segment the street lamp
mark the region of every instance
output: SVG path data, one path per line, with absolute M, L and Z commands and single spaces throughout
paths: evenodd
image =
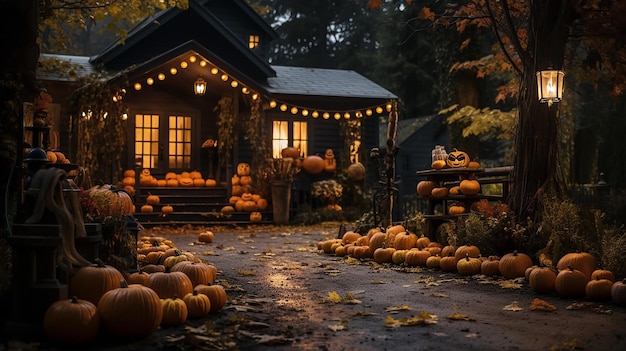
M 206 82 L 203 78 L 199 77 L 194 83 L 194 91 L 195 95 L 199 96 L 203 96 L 205 94 L 207 86 Z
M 537 79 L 538 98 L 540 102 L 545 103 L 547 102 L 549 107 L 554 103 L 562 100 L 563 86 L 564 71 L 560 70 L 554 70 L 550 69 L 548 70 L 544 70 L 536 73 Z

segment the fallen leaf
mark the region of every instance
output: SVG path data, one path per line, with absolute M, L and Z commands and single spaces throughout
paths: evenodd
M 256 271 L 240 270 L 235 271 L 240 275 L 247 276 L 254 276 L 258 273 Z
M 413 309 L 410 306 L 406 305 L 400 305 L 402 306 L 397 306 L 387 307 L 385 310 L 385 312 L 390 312 L 405 311 L 409 311 Z
M 357 311 L 359 312 L 354 312 L 350 314 L 351 317 L 362 316 L 370 316 L 377 315 L 377 314 L 372 312 L 366 311 Z
M 387 316 L 385 323 L 385 327 L 394 328 L 406 326 L 426 325 L 435 324 L 437 323 L 437 316 L 424 311 L 417 316 L 409 317 L 402 318 L 397 320 L 390 316 Z
M 381 280 L 375 279 L 377 280 L 372 280 L 372 284 L 385 284 L 385 282 Z
M 337 303 L 341 302 L 341 296 L 336 292 L 334 291 L 330 291 L 332 292 L 328 292 L 328 299 L 330 302 Z
M 431 296 L 436 297 L 448 298 L 449 296 L 446 294 L 437 292 L 433 292 L 432 294 L 431 292 Z
M 567 310 L 590 310 L 593 312 L 603 314 L 612 314 L 612 310 L 606 308 L 602 305 L 594 302 L 577 302 L 579 303 L 574 303 L 566 307 Z
M 519 307 L 517 301 L 513 301 L 512 303 L 503 307 L 503 310 L 508 311 L 513 311 L 515 312 L 523 310 L 523 308 Z
M 481 336 L 477 333 L 469 333 L 464 336 L 467 338 L 478 338 Z
M 458 313 L 458 307 L 455 303 L 453 306 L 454 310 L 454 313 L 445 317 L 448 318 L 446 319 L 453 320 L 473 321 L 477 321 L 472 317 L 467 315 L 463 315 Z
M 348 321 L 345 319 L 341 319 L 337 324 L 329 325 L 328 328 L 334 331 L 348 330 Z
M 535 311 L 542 311 L 551 312 L 557 310 L 557 307 L 547 302 L 547 301 L 536 298 L 532 301 L 532 302 L 530 306 L 530 310 Z

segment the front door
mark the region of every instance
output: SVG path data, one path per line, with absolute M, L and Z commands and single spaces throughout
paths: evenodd
M 135 160 L 141 160 L 142 168 L 149 168 L 153 174 L 161 174 L 172 171 L 177 172 L 194 169 L 193 143 L 202 142 L 194 140 L 194 120 L 189 114 L 167 113 L 135 113 L 134 152 Z

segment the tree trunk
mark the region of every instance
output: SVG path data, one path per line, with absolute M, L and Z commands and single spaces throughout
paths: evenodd
M 514 166 L 513 176 L 514 184 L 509 203 L 520 221 L 530 217 L 536 219 L 540 196 L 544 192 L 554 192 L 558 195 L 562 194 L 564 182 L 560 173 L 558 127 L 558 103 L 551 106 L 538 101 L 536 78 L 537 71 L 549 68 L 563 69 L 565 47 L 568 36 L 568 25 L 572 12 L 567 0 L 542 0 L 531 2 L 528 53 L 522 60 L 523 70 L 518 103 L 519 119 L 515 143 Z
M 37 91 L 35 82 L 36 66 L 39 54 L 37 43 L 37 7 L 38 1 L 28 0 L 6 0 L 0 2 L 0 41 L 3 45 L 3 52 L 0 59 L 0 137 L 2 141 L 0 145 L 0 191 L 10 199 L 8 206 L 13 210 L 14 202 L 21 183 L 16 170 L 22 166 L 23 119 L 23 102 L 33 102 Z M 5 215 L 4 200 L 0 206 L 0 211 Z M 2 228 L 5 224 L 4 221 L 11 221 L 3 215 Z M 13 172 L 13 178 L 8 179 Z M 9 189 L 7 194 L 5 186 Z

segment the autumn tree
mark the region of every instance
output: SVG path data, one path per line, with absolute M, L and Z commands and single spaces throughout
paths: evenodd
M 472 27 L 489 28 L 494 36 L 494 54 L 476 60 L 472 65 L 477 75 L 484 75 L 496 72 L 513 72 L 516 78 L 511 84 L 503 85 L 499 91 L 499 97 L 511 96 L 517 99 L 517 117 L 514 153 L 514 188 L 508 201 L 520 220 L 539 213 L 542 193 L 554 193 L 558 196 L 564 196 L 565 182 L 560 164 L 559 123 L 559 105 L 550 107 L 538 101 L 535 72 L 549 68 L 563 69 L 569 72 L 576 71 L 575 65 L 582 65 L 582 70 L 594 82 L 602 78 L 608 67 L 611 73 L 610 80 L 612 95 L 620 95 L 624 86 L 624 40 L 624 22 L 618 19 L 624 15 L 626 5 L 617 1 L 517 0 L 498 1 L 488 0 L 472 0 L 463 2 L 447 2 L 445 9 L 437 11 L 429 7 L 422 7 L 414 1 L 405 1 L 406 5 L 420 6 L 420 18 L 432 28 L 443 26 L 456 29 L 460 34 Z M 462 48 L 471 45 L 469 38 L 461 43 Z M 375 7 L 380 5 L 381 1 L 374 0 L 369 3 Z

